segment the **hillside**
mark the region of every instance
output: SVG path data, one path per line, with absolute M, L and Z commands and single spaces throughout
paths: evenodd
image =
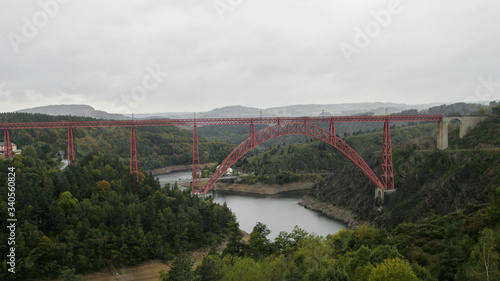
M 383 204 L 374 200 L 374 186 L 347 158 L 331 147 L 317 140 L 313 140 L 291 145 L 275 145 L 259 153 L 245 156 L 236 163 L 235 167 L 241 171 L 252 174 L 243 178 L 244 183 L 264 182 L 270 184 L 309 179 L 320 180 L 310 191 L 310 196 L 338 207 L 353 211 L 361 221 L 370 221 L 374 224 L 383 227 L 393 227 L 404 221 L 415 222 L 431 213 L 442 215 L 466 208 L 467 206 L 485 203 L 488 199 L 489 188 L 500 185 L 500 118 L 492 116 L 473 130 L 463 139 L 458 139 L 458 127 L 450 126 L 450 149 L 443 151 L 436 150 L 436 140 L 437 126 L 434 122 L 395 128 L 391 129 L 396 192 L 388 196 Z M 379 130 L 367 133 L 360 133 L 343 137 L 344 141 L 360 154 L 377 175 L 379 175 L 383 133 Z M 314 176 L 308 174 L 322 174 Z
M 409 141 L 398 142 L 396 137 L 393 144 L 394 178 L 397 191 L 387 196 L 383 204 L 374 200 L 373 191 L 373 185 L 352 165 L 346 165 L 337 169 L 335 173 L 312 188 L 310 196 L 333 205 L 354 211 L 361 220 L 370 221 L 379 226 L 386 227 L 393 227 L 404 221 L 415 222 L 431 214 L 443 215 L 475 205 L 487 202 L 490 189 L 500 185 L 500 147 L 498 141 L 500 119 L 497 115 L 482 123 L 461 141 L 452 131 L 450 142 L 455 149 L 451 149 L 443 151 L 434 150 L 429 142 L 425 141 L 426 137 L 420 137 L 424 142 L 410 145 Z M 371 134 L 363 134 L 346 141 L 357 151 L 370 148 Z M 363 157 L 378 175 L 379 172 L 380 153 L 374 153 Z M 393 136 L 397 136 L 399 132 L 416 133 L 411 126 L 403 129 L 393 131 Z M 435 138 L 431 133 L 427 138 Z
M 44 106 L 15 111 L 21 113 L 34 113 L 50 115 L 55 116 L 61 115 L 70 116 L 91 117 L 99 119 L 120 120 L 126 120 L 130 118 L 120 114 L 114 114 L 99 110 L 95 110 L 93 107 L 86 105 L 50 105 Z

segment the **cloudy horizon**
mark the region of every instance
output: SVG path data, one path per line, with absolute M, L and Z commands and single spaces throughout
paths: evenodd
M 500 2 L 486 0 L 443 2 L 400 0 L 366 2 L 361 4 L 350 1 L 304 0 L 247 1 L 243 0 L 185 1 L 95 1 L 45 0 L 30 2 L 7 0 L 0 12 L 0 60 L 0 113 L 53 104 L 84 104 L 112 113 L 197 112 L 233 105 L 262 108 L 301 104 L 326 104 L 380 102 L 415 104 L 485 101 L 500 99 L 499 40 L 496 29 L 500 22 L 497 15 L 500 10 Z

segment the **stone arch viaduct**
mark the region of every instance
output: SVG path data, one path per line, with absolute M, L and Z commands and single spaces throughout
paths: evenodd
M 458 117 L 442 117 L 442 120 L 438 122 L 437 143 L 437 149 L 442 150 L 448 148 L 448 128 L 451 121 L 457 120 L 460 125 L 459 134 L 459 138 L 462 138 L 481 122 L 488 118 L 485 116 L 462 116 Z

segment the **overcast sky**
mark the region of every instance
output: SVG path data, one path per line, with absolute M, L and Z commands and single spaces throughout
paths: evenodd
M 33 1 L 3 0 L 0 15 L 0 108 L 2 112 L 52 104 L 88 104 L 100 110 L 117 113 L 185 112 L 202 111 L 230 105 L 240 105 L 263 108 L 296 104 L 370 102 L 380 101 L 412 104 L 500 99 L 500 32 L 500 1 L 490 0 L 435 1 L 269 0 L 98 0 L 47 0 Z

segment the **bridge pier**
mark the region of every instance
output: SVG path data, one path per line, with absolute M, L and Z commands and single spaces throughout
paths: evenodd
M 381 198 L 383 201 L 384 197 L 384 190 L 382 188 L 378 187 L 376 187 L 375 190 L 375 198 Z
M 4 129 L 4 158 L 12 158 L 13 156 L 12 144 L 10 136 L 10 130 L 8 129 Z
M 393 189 L 394 187 L 393 165 L 392 154 L 391 134 L 390 131 L 390 121 L 384 122 L 383 146 L 382 152 L 381 179 L 383 185 L 385 189 Z
M 192 194 L 200 193 L 202 192 L 201 183 L 201 173 L 199 155 L 199 151 L 198 136 L 197 127 L 196 123 L 194 123 L 193 128 L 193 159 L 192 179 L 193 177 L 192 186 Z
M 72 163 L 76 164 L 76 154 L 74 142 L 74 130 L 71 126 L 69 129 L 68 127 L 68 142 L 67 157 L 68 165 L 72 164 Z
M 139 182 L 139 177 L 138 158 L 137 146 L 136 133 L 136 127 L 132 125 L 131 130 L 131 144 L 130 163 L 130 171 L 132 174 L 136 173 L 137 182 Z

